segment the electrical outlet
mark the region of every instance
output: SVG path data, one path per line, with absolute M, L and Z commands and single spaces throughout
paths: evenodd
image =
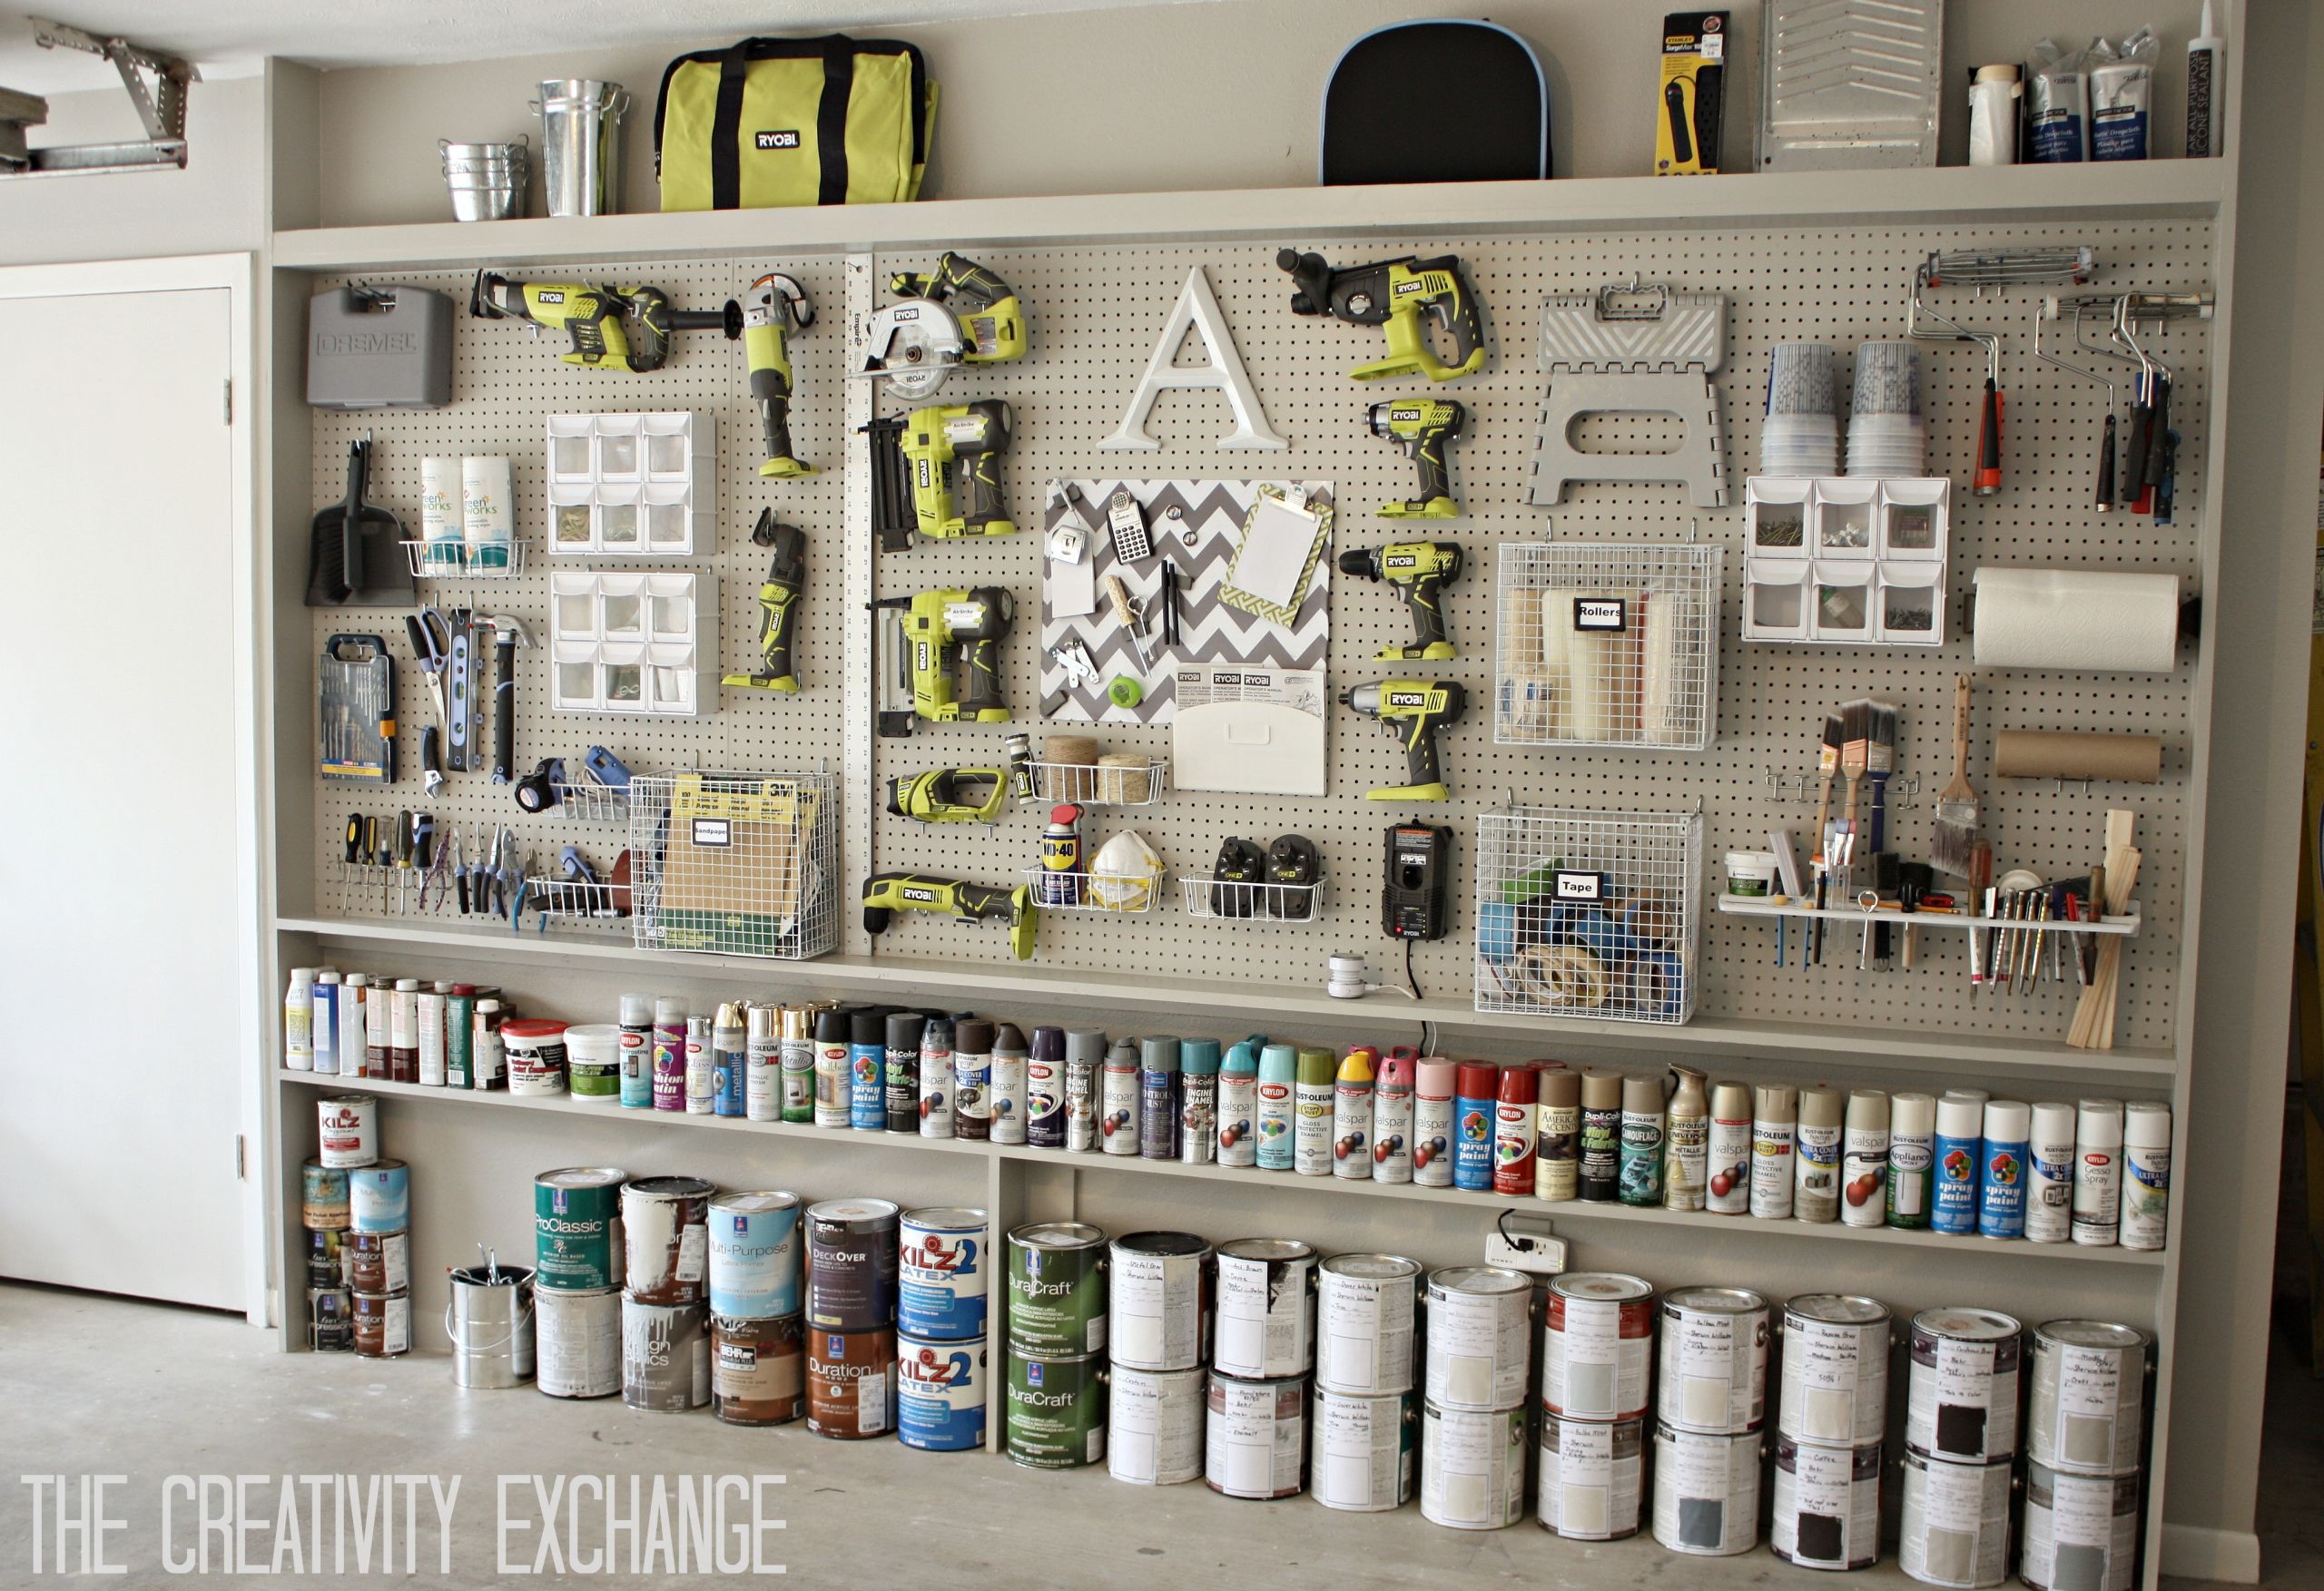
M 1568 1249 L 1566 1240 L 1546 1233 L 1520 1233 L 1512 1236 L 1496 1230 L 1485 1239 L 1485 1262 L 1489 1265 L 1540 1275 L 1556 1275 L 1565 1271 Z

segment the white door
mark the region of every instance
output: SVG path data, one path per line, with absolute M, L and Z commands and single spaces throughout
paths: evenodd
M 10 594 L 0 641 L 0 1276 L 231 1309 L 245 1308 L 246 1191 L 236 1166 L 245 1081 L 238 879 L 237 676 L 232 438 L 223 405 L 230 365 L 230 295 L 221 289 L 0 300 L 0 341 L 11 364 L 0 406 L 0 563 Z

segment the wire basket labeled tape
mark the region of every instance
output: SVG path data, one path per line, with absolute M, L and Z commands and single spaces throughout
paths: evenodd
M 1709 747 L 1715 732 L 1722 547 L 1700 544 L 1505 543 L 1501 546 L 1493 738 L 1501 744 L 1623 747 L 1698 751 Z
M 841 911 L 839 779 L 832 773 L 806 774 L 704 774 L 633 778 L 629 787 L 634 941 L 639 948 L 794 959 L 822 956 L 838 944 Z
M 1475 1007 L 1480 1011 L 1672 1025 L 1684 1024 L 1694 1015 L 1698 977 L 1704 820 L 1701 812 L 1654 813 L 1521 807 L 1479 818 Z
M 1181 879 L 1185 914 L 1192 918 L 1235 921 L 1307 923 L 1320 919 L 1325 879 L 1320 876 L 1309 884 L 1287 884 L 1210 878 Z

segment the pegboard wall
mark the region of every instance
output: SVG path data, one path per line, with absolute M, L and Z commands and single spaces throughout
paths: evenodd
M 1405 782 L 1402 751 L 1374 722 L 1332 708 L 1329 795 L 1310 800 L 1171 791 L 1148 809 L 1091 809 L 1082 824 L 1087 850 L 1135 828 L 1179 878 L 1206 876 L 1223 838 L 1306 834 L 1334 884 L 1319 919 L 1308 924 L 1190 919 L 1173 884 L 1152 914 L 1052 913 L 1043 918 L 1036 966 L 1314 987 L 1334 950 L 1397 959 L 1379 927 L 1384 827 L 1415 814 L 1455 828 L 1454 931 L 1415 957 L 1423 993 L 1465 1004 L 1471 989 L 1475 817 L 1505 803 L 1706 813 L 1700 1016 L 2063 1038 L 2075 1001 L 2071 981 L 2011 998 L 1970 991 L 1961 933 L 1921 932 L 1914 969 L 1857 970 L 1853 930 L 1834 933 L 1820 967 L 1775 967 L 1774 927 L 1716 913 L 1723 856 L 1787 827 L 1810 850 L 1817 742 L 1824 714 L 1859 696 L 1896 701 L 1903 712 L 1891 846 L 1925 856 L 1934 793 L 1949 778 L 1953 677 L 1971 663 L 1965 628 L 1939 650 L 1743 644 L 1738 637 L 1745 476 L 1754 472 L 1770 345 L 1788 339 L 1829 340 L 1840 350 L 1842 414 L 1856 341 L 1902 336 L 1910 271 L 1929 250 L 2073 242 L 2097 250 L 2092 290 L 2211 286 L 2211 225 L 2168 221 L 2045 227 L 1802 229 L 1409 241 L 1402 249 L 1285 237 L 1345 267 L 1402 252 L 1460 254 L 1482 300 L 1493 354 L 1482 375 L 1453 384 L 1350 382 L 1344 372 L 1382 352 L 1379 331 L 1293 315 L 1273 247 L 1231 244 L 969 250 L 1021 296 L 1031 343 L 1023 361 L 957 372 L 932 402 L 1005 398 L 1017 417 L 1003 476 L 1017 536 L 928 545 L 877 558 L 876 595 L 996 584 L 1015 594 L 1019 617 L 1000 655 L 1014 725 L 932 726 L 873 745 L 870 780 L 848 768 L 844 822 L 871 826 L 872 864 L 1000 885 L 1037 860 L 1043 808 L 1013 808 L 998 825 L 921 826 L 880 811 L 888 778 L 943 765 L 995 765 L 1012 726 L 1041 738 L 1037 678 L 1041 513 L 1049 481 L 1085 477 L 1327 480 L 1338 505 L 1334 552 L 1409 539 L 1458 539 L 1467 568 L 1443 599 L 1459 658 L 1429 664 L 1374 661 L 1411 632 L 1393 589 L 1348 575 L 1332 583 L 1331 687 L 1422 673 L 1466 684 L 1470 711 L 1441 741 L 1452 800 L 1434 810 L 1368 801 L 1367 789 Z M 868 681 L 843 677 L 842 629 L 867 622 L 842 595 L 843 491 L 863 489 L 862 439 L 844 435 L 844 260 L 788 260 L 822 314 L 793 344 L 795 449 L 824 472 L 802 482 L 763 482 L 740 349 L 705 332 L 683 336 L 666 369 L 648 376 L 575 370 L 548 341 L 513 323 L 458 319 L 453 406 L 438 412 L 315 415 L 315 502 L 338 501 L 349 439 L 377 437 L 373 496 L 417 529 L 419 458 L 430 453 L 503 453 L 516 459 L 520 536 L 544 536 L 544 421 L 550 413 L 696 408 L 718 413 L 719 550 L 683 565 L 721 575 L 723 670 L 753 667 L 765 555 L 747 536 L 763 504 L 809 534 L 809 579 L 796 633 L 803 692 L 787 699 L 729 689 L 706 720 L 655 722 L 549 714 L 543 653 L 519 653 L 518 764 L 604 742 L 639 771 L 836 769 L 846 730 L 869 715 Z M 1705 753 L 1495 746 L 1491 729 L 1496 554 L 1503 540 L 1680 541 L 1691 534 L 1727 545 L 1716 740 Z M 2099 855 L 2109 806 L 2138 811 L 2145 932 L 2128 947 L 2118 1043 L 2162 1047 L 2172 1042 L 2183 896 L 2191 650 L 2171 675 L 1980 672 L 1970 757 L 1998 868 L 2083 876 Z M 1524 505 L 1542 378 L 1532 358 L 1541 300 L 1632 277 L 1727 294 L 1728 361 L 1718 376 L 1732 506 L 1699 511 L 1679 486 L 1577 486 L 1552 510 Z M 1948 601 L 1958 606 L 1979 564 L 2194 573 L 2207 507 L 2209 327 L 2171 322 L 2149 345 L 2174 370 L 2173 424 L 2181 432 L 2175 525 L 2089 506 L 2106 389 L 2034 359 L 2035 289 L 1946 297 L 1948 313 L 2004 335 L 2004 486 L 1998 496 L 1954 496 Z M 1232 422 L 1219 394 L 1167 392 L 1152 411 L 1158 453 L 1102 453 L 1187 277 L 1204 265 L 1284 452 L 1216 452 Z M 2085 788 L 1990 777 L 1992 737 L 2002 728 L 2155 733 L 2167 748 L 2162 785 Z M 1364 425 L 1367 403 L 1425 391 L 1462 401 L 1470 428 L 1449 450 L 1459 520 L 1384 521 L 1377 507 L 1413 495 L 1413 465 Z M 1930 471 L 1965 480 L 1975 436 L 1984 356 L 1965 344 L 1922 348 Z M 465 774 L 433 805 L 440 829 L 515 828 L 547 862 L 568 841 L 610 863 L 619 830 L 522 813 L 481 774 Z M 1006 962 L 1005 930 L 902 912 L 876 953 Z M 546 565 L 537 555 L 515 581 L 422 584 L 428 601 L 512 612 L 546 640 Z M 379 806 L 420 807 L 416 732 L 429 712 L 395 611 L 377 612 L 399 663 L 404 780 Z M 756 266 L 671 262 L 621 270 L 698 309 L 741 291 Z M 1590 451 L 1668 448 L 1669 422 L 1626 417 L 1586 422 L 1577 440 Z M 317 903 L 334 910 L 343 788 L 318 792 Z M 1168 730 L 1105 725 L 1106 751 L 1167 753 Z M 397 277 L 466 298 L 468 274 Z M 644 568 L 655 560 L 558 559 L 559 566 Z M 917 255 L 879 259 L 873 278 L 931 263 Z M 318 612 L 314 638 L 363 624 Z M 858 948 L 853 878 L 843 880 L 851 946 Z

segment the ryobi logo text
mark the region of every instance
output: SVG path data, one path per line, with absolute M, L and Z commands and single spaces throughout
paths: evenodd
M 795 130 L 757 131 L 754 135 L 755 149 L 763 152 L 795 150 L 801 147 L 801 134 Z
M 1388 706 L 1402 708 L 1425 708 L 1430 705 L 1433 695 L 1432 692 L 1393 691 L 1386 693 Z
M 562 290 L 549 289 L 537 290 L 537 299 L 540 303 L 546 305 L 555 304 L 561 305 L 566 301 L 566 295 Z
M 901 891 L 901 897 L 904 900 L 920 904 L 935 904 L 938 899 L 936 891 L 921 887 L 905 887 Z

